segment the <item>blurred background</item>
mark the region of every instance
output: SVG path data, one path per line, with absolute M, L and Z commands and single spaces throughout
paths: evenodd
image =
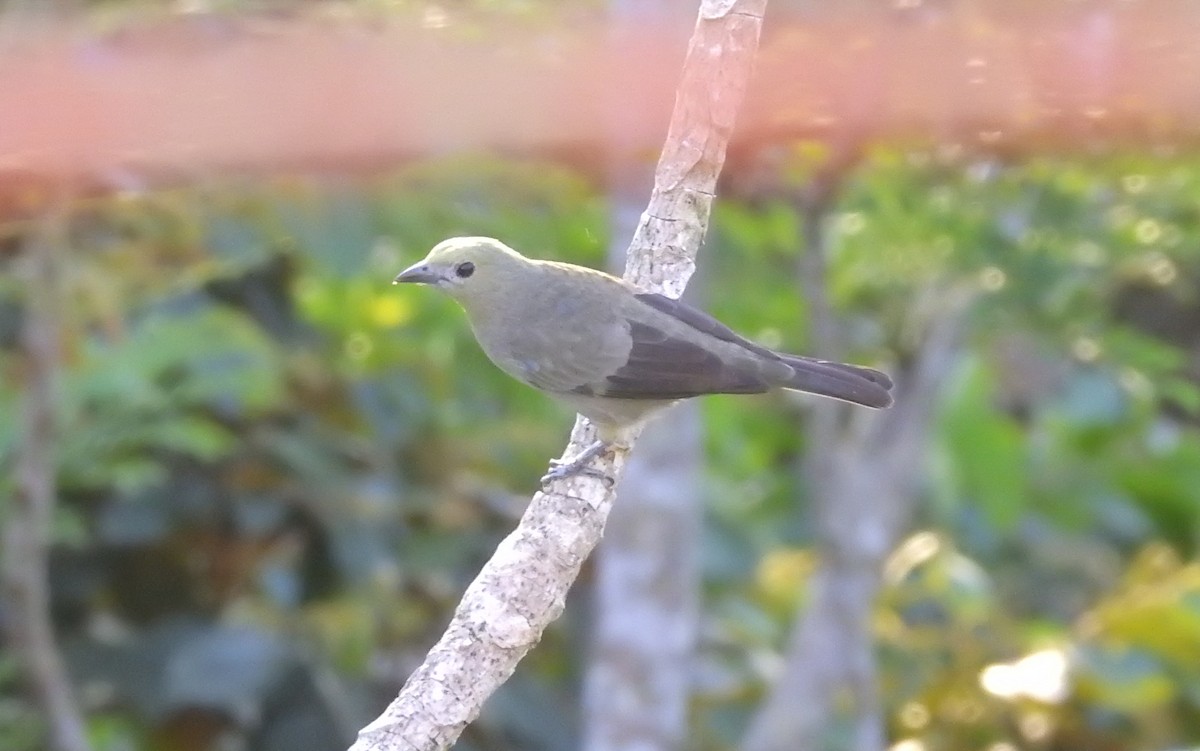
M 9 2 L 0 6 L 0 81 L 34 80 L 0 117 L 0 496 L 5 572 L 0 614 L 0 749 L 49 749 L 55 727 L 81 726 L 84 740 L 61 748 L 304 751 L 343 748 L 386 704 L 440 633 L 466 585 L 517 520 L 547 463 L 564 445 L 572 417 L 488 364 L 452 302 L 433 292 L 391 287 L 391 277 L 448 235 L 491 234 L 530 255 L 617 269 L 649 190 L 696 4 L 685 2 L 466 0 L 439 2 Z M 878 414 L 790 395 L 707 399 L 672 411 L 640 443 L 602 545 L 576 585 L 566 611 L 456 745 L 466 751 L 559 749 L 1162 750 L 1200 745 L 1200 167 L 1194 54 L 1152 34 L 1193 33 L 1200 16 L 1187 2 L 775 2 L 766 15 L 758 87 L 751 92 L 689 295 L 735 329 L 771 347 L 874 365 L 896 375 L 898 406 Z M 218 137 L 191 154 L 138 140 L 110 165 L 101 142 L 104 99 L 141 60 L 182 59 L 184 70 L 291 29 L 398 29 L 427 45 L 392 50 L 424 84 L 423 121 L 360 149 L 328 122 L 296 153 L 225 152 Z M 536 111 L 455 114 L 458 44 L 556 71 L 555 85 L 580 100 L 561 130 Z M 656 53 L 611 74 L 634 88 L 564 86 L 590 67 L 572 54 L 579 34 Z M 366 67 L 314 100 L 356 134 L 354 96 L 376 97 Z M 202 113 L 283 150 L 299 131 L 214 108 Z M 47 91 L 57 60 L 86 68 L 95 101 L 71 103 L 72 89 Z M 952 59 L 963 86 L 946 92 L 926 69 L 917 48 Z M 297 81 L 243 70 L 207 86 L 255 82 L 265 101 Z M 499 74 L 485 86 L 536 99 L 542 81 Z M 1003 76 L 981 49 L 1003 54 L 1028 75 Z M 810 81 L 791 97 L 771 83 Z M 29 114 L 44 105 L 61 131 Z M 52 685 L 58 660 L 70 685 Z

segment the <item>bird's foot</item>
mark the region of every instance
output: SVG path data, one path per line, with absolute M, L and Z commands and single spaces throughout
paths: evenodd
M 561 479 L 578 474 L 589 475 L 601 479 L 607 487 L 612 487 L 614 480 L 600 470 L 587 466 L 592 460 L 611 448 L 607 442 L 597 441 L 571 460 L 550 460 L 551 468 L 540 480 L 543 486 L 554 480 Z

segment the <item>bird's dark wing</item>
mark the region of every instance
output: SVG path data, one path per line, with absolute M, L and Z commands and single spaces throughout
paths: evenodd
M 673 317 L 698 330 L 723 341 L 735 344 L 763 357 L 771 359 L 782 359 L 795 366 L 811 365 L 824 369 L 838 370 L 864 378 L 886 389 L 894 387 L 891 378 L 885 373 L 869 368 L 796 355 L 784 355 L 772 351 L 741 336 L 719 321 L 706 313 L 681 301 L 655 293 L 643 293 L 635 296 L 640 300 L 656 309 Z
M 632 343 L 626 362 L 605 378 L 573 389 L 576 394 L 627 399 L 654 400 L 674 400 L 712 393 L 762 393 L 772 386 L 758 370 L 753 359 L 745 358 L 729 362 L 699 344 L 671 335 L 654 325 L 630 320 L 629 331 Z
M 757 393 L 778 387 L 810 392 L 876 408 L 891 406 L 892 381 L 886 374 L 864 367 L 776 353 L 742 337 L 709 315 L 684 303 L 658 294 L 641 293 L 636 298 L 685 328 L 664 323 L 657 326 L 630 320 L 630 328 L 634 343 L 626 363 L 603 381 L 586 385 L 580 393 L 635 399 L 675 399 L 710 393 Z M 702 346 L 707 336 L 725 345 L 717 348 Z M 699 340 L 685 332 L 689 329 L 704 335 Z
M 737 394 L 760 393 L 779 387 L 811 392 L 874 407 L 891 405 L 891 381 L 885 374 L 863 367 L 780 354 L 745 339 L 709 315 L 686 304 L 661 295 L 643 292 L 635 297 L 654 310 L 641 315 L 634 311 L 623 314 L 630 347 L 622 361 L 601 371 L 608 375 L 567 389 L 576 395 L 638 400 L 672 400 L 717 393 Z
M 685 304 L 661 295 L 642 293 L 634 297 L 656 310 L 648 315 L 629 315 L 626 319 L 631 345 L 625 362 L 604 378 L 572 389 L 574 393 L 615 398 L 651 400 L 672 400 L 713 393 L 762 393 L 773 387 L 789 371 L 774 353 L 742 338 L 715 319 Z M 688 329 L 674 324 L 681 322 L 701 334 L 741 346 L 745 351 L 742 357 L 736 350 L 719 352 L 703 345 L 704 336 L 687 335 Z M 664 320 L 660 314 L 665 314 L 675 321 Z
M 777 356 L 774 352 L 739 335 L 727 326 L 708 314 L 686 303 L 657 293 L 641 293 L 634 296 L 640 301 L 678 320 L 699 331 L 712 336 L 720 340 L 738 345 L 760 356 L 772 359 Z

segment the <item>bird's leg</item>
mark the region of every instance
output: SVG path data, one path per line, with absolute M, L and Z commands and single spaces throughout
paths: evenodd
M 611 443 L 601 440 L 597 440 L 587 448 L 571 460 L 550 460 L 552 468 L 540 479 L 543 486 L 552 480 L 561 479 L 576 474 L 588 474 L 604 480 L 607 484 L 611 484 L 611 479 L 601 471 L 585 466 L 593 459 L 610 449 Z

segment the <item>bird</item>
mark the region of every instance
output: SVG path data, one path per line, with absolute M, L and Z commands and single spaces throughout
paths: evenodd
M 893 381 L 884 373 L 870 368 L 778 352 L 748 340 L 703 311 L 677 299 L 643 289 L 603 271 L 563 262 L 528 258 L 497 239 L 486 237 L 454 237 L 438 243 L 425 258 L 399 273 L 392 283 L 429 285 L 449 295 L 462 307 L 481 349 L 500 370 L 568 406 L 589 419 L 597 429 L 597 441 L 570 461 L 556 462 L 542 484 L 579 472 L 594 458 L 620 442 L 625 431 L 680 400 L 711 394 L 756 394 L 781 389 L 811 393 L 877 409 L 891 407 Z

